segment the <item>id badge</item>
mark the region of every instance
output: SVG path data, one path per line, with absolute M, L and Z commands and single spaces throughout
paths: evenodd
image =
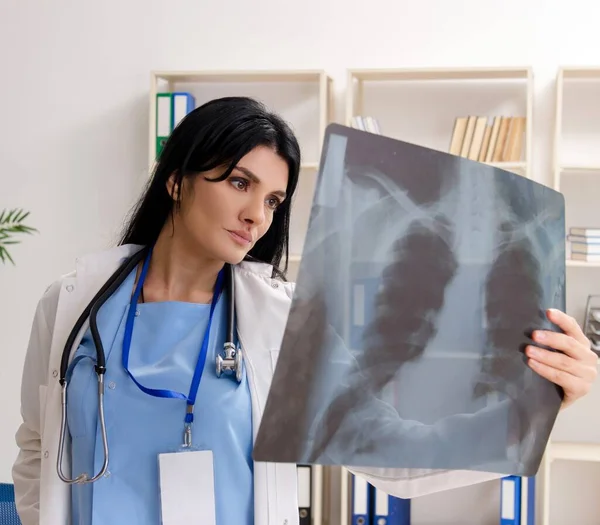
M 159 454 L 159 459 L 160 488 L 162 525 L 216 525 L 216 511 L 214 481 L 214 465 L 213 454 L 211 450 L 191 450 L 183 452 L 176 452 Z

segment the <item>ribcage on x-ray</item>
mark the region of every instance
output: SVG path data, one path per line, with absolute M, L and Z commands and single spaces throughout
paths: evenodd
M 543 291 L 539 282 L 540 266 L 533 252 L 530 240 L 525 238 L 500 243 L 499 252 L 485 282 L 488 353 L 492 358 L 485 360 L 484 372 L 490 376 L 490 382 L 485 389 L 501 392 L 510 396 L 518 391 L 513 387 L 522 388 L 521 381 L 523 374 L 523 352 L 534 328 L 541 326 L 544 320 L 544 313 L 540 308 L 543 298 Z M 506 232 L 507 241 L 511 234 L 506 230 L 511 227 L 505 224 L 502 229 Z M 516 326 L 521 326 L 523 330 L 515 330 Z
M 362 369 L 369 370 L 364 379 L 377 393 L 392 379 L 403 364 L 420 356 L 436 331 L 436 315 L 443 306 L 445 289 L 457 271 L 457 263 L 451 248 L 453 235 L 448 220 L 439 216 L 429 227 L 419 222 L 411 224 L 405 237 L 397 240 L 392 251 L 392 262 L 382 273 L 380 292 L 375 299 L 375 318 L 364 331 L 363 350 L 359 362 Z M 398 340 L 398 334 L 411 334 L 403 340 Z
M 326 451 L 327 446 L 341 426 L 347 414 L 369 403 L 390 382 L 405 363 L 420 356 L 436 331 L 436 314 L 443 306 L 445 288 L 456 272 L 457 264 L 452 251 L 452 232 L 449 222 L 443 217 L 438 217 L 425 225 L 416 221 L 410 226 L 406 235 L 395 242 L 392 252 L 392 261 L 382 273 L 380 291 L 375 301 L 375 317 L 365 330 L 362 350 L 357 358 L 357 368 L 350 378 L 350 386 L 336 397 L 328 408 L 318 432 L 311 454 L 313 461 Z M 411 334 L 403 340 L 397 339 L 400 333 Z
M 524 383 L 526 358 L 524 352 L 526 345 L 531 342 L 531 334 L 533 330 L 543 325 L 545 316 L 540 306 L 543 301 L 543 291 L 539 281 L 540 265 L 534 253 L 530 239 L 526 237 L 515 239 L 512 226 L 505 222 L 500 229 L 502 237 L 498 250 L 498 255 L 487 277 L 485 285 L 486 297 L 487 344 L 485 358 L 482 362 L 483 380 L 476 385 L 476 396 L 498 393 L 511 399 L 510 419 L 510 431 L 515 442 L 520 442 L 529 433 L 532 422 L 532 412 L 535 408 L 536 399 L 528 399 Z

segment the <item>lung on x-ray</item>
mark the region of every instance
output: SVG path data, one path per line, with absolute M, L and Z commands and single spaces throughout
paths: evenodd
M 301 265 L 274 376 L 254 448 L 254 458 L 259 461 L 372 467 L 475 470 L 529 476 L 537 471 L 562 400 L 562 390 L 528 368 L 525 350 L 535 329 L 559 330 L 546 317 L 547 308 L 565 309 L 565 250 L 564 199 L 560 193 L 519 175 L 467 159 L 390 138 L 333 124 L 327 129 Z

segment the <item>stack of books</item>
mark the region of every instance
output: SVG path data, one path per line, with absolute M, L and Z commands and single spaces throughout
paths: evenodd
M 596 228 L 584 227 L 570 227 L 567 239 L 570 244 L 570 256 L 571 260 L 585 261 L 590 262 L 600 262 L 600 227 Z
M 526 127 L 526 117 L 495 116 L 491 120 L 486 116 L 465 116 L 456 118 L 450 144 L 449 153 L 476 161 L 488 163 L 517 162 L 521 161 Z

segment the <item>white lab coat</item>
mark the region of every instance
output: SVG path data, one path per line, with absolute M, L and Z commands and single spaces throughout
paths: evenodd
M 40 300 L 34 319 L 24 367 L 22 390 L 22 423 L 15 436 L 20 451 L 13 468 L 16 502 L 23 525 L 67 525 L 70 520 L 70 487 L 58 478 L 56 468 L 61 416 L 61 390 L 58 381 L 61 357 L 69 334 L 81 313 L 124 258 L 140 248 L 130 244 L 78 259 L 75 271 L 52 284 Z M 271 278 L 271 265 L 245 262 L 236 268 L 236 301 L 238 334 L 243 349 L 251 393 L 253 426 L 255 438 L 265 405 L 287 319 L 294 285 Z M 256 463 L 254 469 L 255 525 L 298 525 L 297 478 L 295 464 Z M 403 497 L 411 497 L 472 484 L 501 477 L 496 473 L 394 469 L 362 469 L 350 469 L 388 493 Z M 70 350 L 75 351 L 88 326 L 86 322 Z M 68 453 L 64 461 L 68 472 Z

